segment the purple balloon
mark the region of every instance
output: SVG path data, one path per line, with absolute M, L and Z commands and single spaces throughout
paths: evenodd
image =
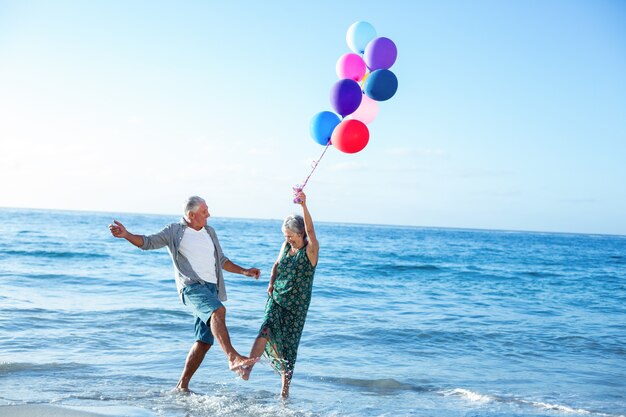
M 355 81 L 351 79 L 342 79 L 334 84 L 331 90 L 330 98 L 331 104 L 337 113 L 344 117 L 356 111 L 360 105 L 362 98 L 362 93 L 360 85 Z
M 388 69 L 395 63 L 397 56 L 397 48 L 393 41 L 384 37 L 379 37 L 369 42 L 364 53 L 364 59 L 371 72 L 378 69 Z

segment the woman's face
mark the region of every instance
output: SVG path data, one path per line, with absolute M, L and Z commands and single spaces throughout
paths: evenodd
M 288 229 L 284 229 L 283 232 L 286 242 L 295 248 L 299 248 L 302 247 L 303 243 L 303 236 Z

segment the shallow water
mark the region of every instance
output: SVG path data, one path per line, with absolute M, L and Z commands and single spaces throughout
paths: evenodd
M 280 381 L 265 362 L 256 367 L 249 382 L 240 381 L 229 370 L 220 347 L 213 347 L 192 381 L 190 396 L 172 393 L 193 338 L 193 320 L 176 295 L 171 262 L 165 249 L 146 253 L 110 236 L 107 227 L 114 214 L 2 209 L 0 213 L 0 405 L 48 404 L 110 415 L 153 416 L 409 416 L 555 416 L 566 415 L 617 416 L 626 414 L 626 237 L 423 228 L 321 223 L 316 226 L 322 249 L 314 283 L 313 297 L 299 352 L 290 400 L 279 401 Z M 279 220 L 211 219 L 226 255 L 241 266 L 257 266 L 264 271 L 260 281 L 227 273 L 227 321 L 235 348 L 246 354 L 261 322 L 269 271 L 283 240 Z M 153 233 L 177 217 L 115 214 L 134 233 Z

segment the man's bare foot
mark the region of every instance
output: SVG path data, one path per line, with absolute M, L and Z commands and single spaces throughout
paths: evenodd
M 176 393 L 181 393 L 186 394 L 191 393 L 191 392 L 188 387 L 182 387 L 176 386 L 172 391 Z
M 229 362 L 229 369 L 232 371 L 236 371 L 241 368 L 245 366 L 247 366 L 255 364 L 259 359 L 260 358 L 247 358 L 242 356 L 230 361 Z

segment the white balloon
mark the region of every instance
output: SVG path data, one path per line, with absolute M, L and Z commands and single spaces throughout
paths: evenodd
M 346 41 L 350 49 L 354 52 L 359 54 L 363 54 L 368 43 L 372 40 L 377 37 L 377 33 L 374 27 L 370 23 L 363 21 L 357 21 L 350 26 L 346 35 Z

